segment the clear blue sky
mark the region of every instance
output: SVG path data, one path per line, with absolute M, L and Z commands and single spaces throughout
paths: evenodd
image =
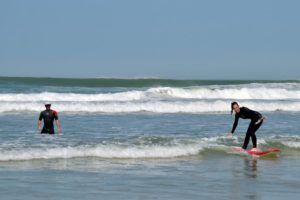
M 35 0 L 0 0 L 0 76 L 40 76 L 63 77 L 154 77 L 184 79 L 300 79 L 300 1 L 294 0 L 281 1 L 271 0 L 244 1 L 240 0 L 232 1 L 168 0 L 80 0 L 53 0 L 49 1 Z

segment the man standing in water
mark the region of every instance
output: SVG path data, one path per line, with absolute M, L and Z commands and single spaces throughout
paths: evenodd
M 53 124 L 54 120 L 55 120 L 58 131 L 58 133 L 61 133 L 61 129 L 59 120 L 58 119 L 58 113 L 55 111 L 51 109 L 51 104 L 49 103 L 47 103 L 45 104 L 46 110 L 42 111 L 40 114 L 38 122 L 38 130 L 42 131 L 40 132 L 42 133 L 53 134 L 55 133 L 54 129 L 54 125 Z M 44 122 L 44 125 L 42 130 L 41 128 L 42 118 Z

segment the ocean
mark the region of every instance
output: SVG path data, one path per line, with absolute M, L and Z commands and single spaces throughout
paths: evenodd
M 296 80 L 285 81 L 241 80 L 173 80 L 149 78 L 133 79 L 100 78 L 94 79 L 33 78 L 0 77 L 0 199 L 8 200 L 13 199 L 31 200 L 50 199 L 185 199 L 229 199 L 233 200 L 248 199 L 255 200 L 300 199 L 300 181 L 299 177 L 300 161 L 300 81 Z M 258 157 L 231 153 L 232 146 L 241 146 L 250 120 L 241 120 L 233 138 L 226 138 L 226 134 L 231 130 L 235 115 L 230 115 L 230 101 L 238 101 L 241 105 L 260 112 L 268 118 L 257 132 L 259 149 L 280 148 L 282 151 L 278 157 Z M 37 129 L 38 114 L 44 109 L 44 102 L 52 102 L 52 108 L 58 112 L 63 134 L 48 135 L 40 134 Z M 249 149 L 253 145 L 250 140 Z

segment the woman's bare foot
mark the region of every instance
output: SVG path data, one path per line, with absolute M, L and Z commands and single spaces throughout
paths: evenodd
M 253 152 L 257 152 L 258 151 L 257 148 L 253 148 L 249 151 Z

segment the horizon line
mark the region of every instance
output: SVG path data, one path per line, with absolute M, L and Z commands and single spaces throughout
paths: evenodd
M 299 79 L 234 79 L 230 78 L 218 79 L 197 79 L 193 78 L 189 79 L 168 78 L 156 77 L 151 76 L 147 77 L 138 77 L 140 76 L 132 77 L 109 77 L 111 76 L 103 77 L 64 77 L 44 76 L 0 76 L 0 78 L 22 78 L 45 79 L 83 79 L 81 80 L 87 79 L 85 80 L 92 79 L 107 79 L 126 80 L 165 80 L 184 81 L 300 81 L 300 77 Z

